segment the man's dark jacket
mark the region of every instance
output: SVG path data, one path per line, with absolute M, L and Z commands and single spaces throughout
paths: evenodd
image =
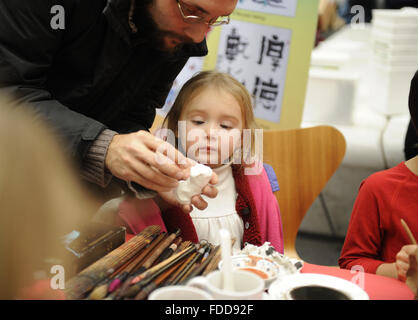
M 151 128 L 155 115 L 155 108 L 162 107 L 174 80 L 190 56 L 202 56 L 207 54 L 206 43 L 185 45 L 183 49 L 172 55 L 152 49 L 145 38 L 132 34 L 128 21 L 129 0 L 0 0 L 0 93 L 10 94 L 34 107 L 57 131 L 58 135 L 64 138 L 67 150 L 81 162 L 84 158 L 90 145 L 106 127 L 121 134 Z M 54 5 L 61 5 L 65 13 L 65 28 L 54 30 L 50 21 L 57 16 L 58 11 L 51 11 Z

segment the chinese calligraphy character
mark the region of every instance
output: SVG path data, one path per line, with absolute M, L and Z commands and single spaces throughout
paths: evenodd
M 284 1 L 282 0 L 251 0 L 255 3 L 260 4 L 264 4 L 266 6 L 278 7 Z
M 227 36 L 227 43 L 225 53 L 226 58 L 231 62 L 234 61 L 237 55 L 242 54 L 244 55 L 244 58 L 249 59 L 245 55 L 245 50 L 248 44 L 248 42 L 246 42 L 242 41 L 241 36 L 236 32 L 236 28 L 232 28 L 231 32 L 232 33 Z
M 276 108 L 276 103 L 275 103 L 279 93 L 279 85 L 274 83 L 272 78 L 267 82 L 262 81 L 257 75 L 254 88 L 253 93 L 254 98 L 255 97 L 256 101 L 259 100 L 262 104 L 264 108 L 268 110 L 272 109 L 274 111 Z
M 258 64 L 262 64 L 264 56 L 264 55 L 271 58 L 272 60 L 272 66 L 273 66 L 272 70 L 275 71 L 278 66 L 279 68 L 279 63 L 283 56 L 284 44 L 285 46 L 284 41 L 279 41 L 278 35 L 274 35 L 273 34 L 272 39 L 268 39 L 264 36 L 263 35 L 262 42 L 259 60 L 258 59 Z M 266 42 L 267 40 L 267 44 L 266 46 Z

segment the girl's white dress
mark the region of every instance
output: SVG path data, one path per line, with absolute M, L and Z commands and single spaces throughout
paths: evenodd
M 218 183 L 216 186 L 218 190 L 218 196 L 212 199 L 202 195 L 202 197 L 208 204 L 207 208 L 203 210 L 200 210 L 194 207 L 190 214 L 196 230 L 199 240 L 206 240 L 215 245 L 219 245 L 220 241 L 219 230 L 223 228 L 228 230 L 231 234 L 231 238 L 235 238 L 234 248 L 240 249 L 243 237 L 244 226 L 241 218 L 236 211 L 235 205 L 236 205 L 237 194 L 235 186 L 235 182 L 233 177 L 231 164 L 226 164 L 213 170 L 218 176 Z

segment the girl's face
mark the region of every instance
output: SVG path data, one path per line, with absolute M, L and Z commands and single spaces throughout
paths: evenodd
M 229 159 L 233 154 L 234 150 L 241 147 L 241 134 L 243 127 L 243 123 L 241 107 L 234 97 L 224 90 L 209 87 L 203 89 L 190 101 L 185 105 L 180 116 L 179 120 L 184 122 L 179 122 L 179 140 L 183 149 L 188 157 L 193 159 L 200 163 L 209 165 L 210 167 L 215 168 L 221 165 Z M 185 124 L 185 128 L 181 126 Z

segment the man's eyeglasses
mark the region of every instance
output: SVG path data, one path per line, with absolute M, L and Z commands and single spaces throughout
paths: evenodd
M 179 9 L 184 21 L 190 23 L 201 23 L 206 24 L 210 26 L 218 26 L 222 25 L 227 24 L 231 21 L 229 16 L 220 16 L 212 19 L 208 21 L 204 18 L 198 15 L 196 15 L 196 11 L 198 11 L 198 9 L 179 0 L 177 0 L 177 2 Z

